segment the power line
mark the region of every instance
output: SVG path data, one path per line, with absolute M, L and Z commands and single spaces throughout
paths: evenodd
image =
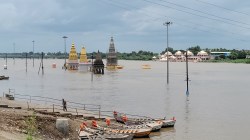
M 185 20 L 185 23 L 189 23 L 195 25 L 195 27 L 185 24 L 181 24 L 184 22 L 175 22 L 175 24 L 182 26 L 188 27 L 188 29 L 196 30 L 196 31 L 209 33 L 213 34 L 222 35 L 220 31 L 220 33 L 218 33 L 218 30 L 229 33 L 233 35 L 237 35 L 239 36 L 241 35 L 234 32 L 231 32 L 229 31 L 216 28 L 208 26 L 204 24 L 199 24 L 189 21 Z M 131 11 L 131 8 L 126 8 L 129 7 L 133 7 L 134 9 L 138 9 L 140 8 L 133 5 L 129 5 L 126 3 L 122 3 L 120 0 L 119 2 L 114 0 L 102 0 L 102 2 L 104 2 L 106 4 L 121 8 L 127 10 Z M 150 22 L 159 22 L 157 21 L 163 19 L 161 18 L 156 18 L 153 16 L 146 14 L 149 13 L 154 13 L 154 15 L 160 15 L 161 17 L 168 18 L 165 20 L 172 20 L 173 22 L 173 19 L 181 21 L 183 21 L 184 20 L 179 18 L 173 17 L 167 17 L 164 15 L 157 13 L 153 11 L 149 11 L 145 9 L 144 9 L 140 11 L 145 11 L 142 13 L 150 18 L 151 18 Z M 240 41 L 247 42 L 249 41 L 237 37 L 229 36 L 232 38 Z M 217 32 L 213 32 L 210 30 L 206 30 L 198 28 L 196 27 L 203 27 L 201 26 L 215 30 Z M 126 5 L 127 7 L 123 6 Z
M 233 12 L 245 15 L 250 16 L 250 14 L 245 13 L 240 11 L 238 11 L 224 7 L 211 3 L 205 2 L 206 1 L 196 0 L 197 1 L 201 3 L 202 3 L 212 6 L 222 9 L 232 12 Z
M 204 24 L 198 24 L 190 21 L 186 21 L 184 22 L 188 22 L 195 25 L 195 26 L 199 25 L 197 26 L 204 26 L 204 27 L 212 29 L 217 31 L 220 30 L 223 32 L 225 32 L 236 35 L 241 35 L 234 32 L 231 32 L 227 30 L 224 30 L 208 26 Z M 132 7 L 136 9 L 138 9 L 138 7 L 137 7 L 123 3 L 116 1 L 114 2 L 121 4 L 119 5 L 113 3 L 109 3 L 109 4 L 113 4 L 113 5 L 121 7 L 120 5 L 122 5 L 124 6 L 121 8 L 128 10 L 132 10 L 128 8 L 125 8 L 124 5 L 128 5 L 126 6 Z M 149 15 L 145 13 L 143 14 L 145 14 L 149 17 L 152 18 L 153 22 L 158 20 L 162 18 L 154 18 L 154 17 Z M 152 11 L 148 11 L 144 9 L 145 12 L 148 12 L 153 13 L 159 15 L 163 17 L 167 17 L 165 15 L 161 15 L 157 13 L 155 13 Z M 199 31 L 209 32 L 211 33 L 210 31 L 202 30 Z M 175 17 L 176 18 L 171 18 L 173 19 L 182 20 L 180 19 L 179 19 Z M 111 1 L 113 0 L 108 0 Z M 192 28 L 195 29 L 197 28 Z
M 222 17 L 212 14 L 198 10 L 188 7 L 178 4 L 171 2 L 169 2 L 165 0 L 159 0 L 157 1 L 162 1 L 162 2 L 174 5 L 180 7 L 191 10 L 197 12 L 207 15 L 221 19 L 222 19 L 233 22 L 242 24 L 246 25 L 250 25 L 250 24 L 242 22 L 227 18 Z
M 175 8 L 169 6 L 159 3 L 154 2 L 147 0 L 143 0 L 143 1 L 153 4 L 158 5 L 164 7 L 165 7 L 179 11 L 184 13 L 197 16 L 208 19 L 221 22 L 224 23 L 236 26 L 246 29 L 250 29 L 250 27 L 247 27 L 233 23 L 224 21 L 225 20 L 222 20 L 214 18 L 201 15 L 195 13 L 191 13 L 191 12 Z

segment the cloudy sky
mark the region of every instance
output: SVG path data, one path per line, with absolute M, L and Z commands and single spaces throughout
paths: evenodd
M 72 42 L 74 42 L 79 53 L 82 45 L 90 52 L 99 50 L 103 52 L 107 51 L 109 46 L 110 36 L 114 36 L 115 46 L 118 52 L 127 52 L 143 50 L 159 53 L 167 48 L 167 27 L 162 24 L 169 20 L 173 23 L 169 26 L 169 47 L 176 49 L 185 49 L 189 47 L 198 45 L 204 48 L 250 49 L 250 1 L 244 0 L 148 0 L 0 0 L 0 53 L 10 52 L 27 52 L 32 51 L 33 47 L 32 41 L 35 40 L 35 52 L 64 52 L 64 41 L 62 37 L 66 36 L 67 51 L 69 51 Z

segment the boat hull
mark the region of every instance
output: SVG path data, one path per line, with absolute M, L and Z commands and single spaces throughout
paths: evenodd
M 162 123 L 163 121 L 162 128 L 170 127 L 174 127 L 176 121 L 174 120 L 163 120 Z

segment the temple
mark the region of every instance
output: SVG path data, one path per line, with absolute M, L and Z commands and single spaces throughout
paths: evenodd
M 107 69 L 116 69 L 117 63 L 117 54 L 115 50 L 115 47 L 113 37 L 111 37 L 110 43 L 109 50 L 107 54 L 107 65 L 106 63 Z
M 104 64 L 102 60 L 101 53 L 100 55 L 99 49 L 96 55 L 96 58 L 93 65 L 93 73 L 96 74 L 104 74 Z
M 69 55 L 69 57 L 67 65 L 67 69 L 70 70 L 78 70 L 78 56 L 73 42 L 71 48 Z
M 79 69 L 77 69 L 81 72 L 85 72 L 89 71 L 90 67 L 91 67 L 91 63 L 88 62 L 87 55 L 85 47 L 82 47 L 81 53 L 80 54 Z

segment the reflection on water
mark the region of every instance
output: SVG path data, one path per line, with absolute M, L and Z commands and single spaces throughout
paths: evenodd
M 163 140 L 167 139 L 174 140 L 181 140 L 185 139 L 194 140 L 218 140 L 225 139 L 229 140 L 242 139 L 249 139 L 250 110 L 248 108 L 250 101 L 249 87 L 250 79 L 249 71 L 250 65 L 242 64 L 189 63 L 189 74 L 191 78 L 189 89 L 190 93 L 189 100 L 186 99 L 186 74 L 185 63 L 178 62 L 169 64 L 170 68 L 169 84 L 167 85 L 166 63 L 162 62 L 150 61 L 147 62 L 151 67 L 151 69 L 142 69 L 140 66 L 146 62 L 141 61 L 126 61 L 120 60 L 118 65 L 123 65 L 123 68 L 116 71 L 105 71 L 105 75 L 93 75 L 93 81 L 91 81 L 91 73 L 82 73 L 74 71 L 65 71 L 61 69 L 65 60 L 49 59 L 44 59 L 44 75 L 38 75 L 40 60 L 35 60 L 35 67 L 32 66 L 32 60 L 28 58 L 28 67 L 26 73 L 25 59 L 15 59 L 15 63 L 8 62 L 8 70 L 3 70 L 4 60 L 0 58 L 0 75 L 5 75 L 10 76 L 10 80 L 0 80 L 0 93 L 6 92 L 9 88 L 15 89 L 16 93 L 49 97 L 83 103 L 98 104 L 102 105 L 103 110 L 117 111 L 146 116 L 151 116 L 157 118 L 172 118 L 174 115 L 177 120 L 175 127 L 164 129 L 150 135 L 150 140 Z M 57 68 L 52 68 L 53 63 L 57 63 Z
M 190 124 L 189 115 L 190 113 L 189 108 L 190 100 L 189 102 L 189 98 L 187 95 L 185 105 L 185 119 L 184 120 L 186 124 L 185 125 L 185 136 L 186 134 L 185 139 L 187 140 L 191 139 L 189 137 L 189 122 Z

